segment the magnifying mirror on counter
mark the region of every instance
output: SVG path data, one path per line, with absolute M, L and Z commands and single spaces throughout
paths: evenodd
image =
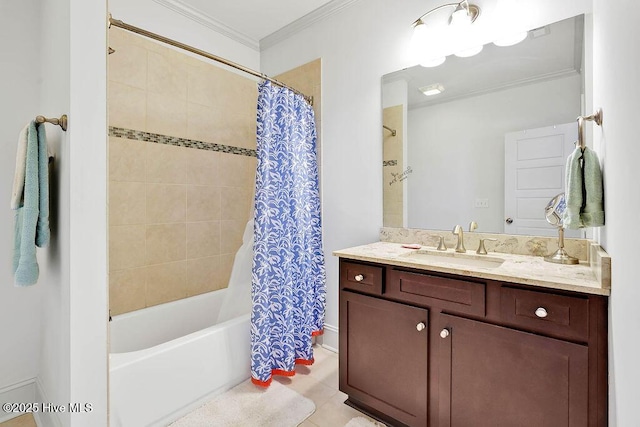
M 579 260 L 569 255 L 564 248 L 564 237 L 563 214 L 566 208 L 565 193 L 560 193 L 551 199 L 545 208 L 545 217 L 548 223 L 558 228 L 558 244 L 559 248 L 555 253 L 544 257 L 544 261 L 561 264 L 578 264 Z

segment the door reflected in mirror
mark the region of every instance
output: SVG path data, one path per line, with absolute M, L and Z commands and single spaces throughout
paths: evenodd
M 545 221 L 545 208 L 550 198 L 564 190 L 564 165 L 577 137 L 576 117 L 583 112 L 585 95 L 584 16 L 580 15 L 530 31 L 526 39 L 517 45 L 501 47 L 489 43 L 479 55 L 469 58 L 449 57 L 441 67 L 427 68 L 416 66 L 385 75 L 382 79 L 383 121 L 383 210 L 384 226 L 444 230 L 449 230 L 454 225 L 476 221 L 481 232 L 554 236 L 557 230 Z M 419 88 L 437 87 L 440 93 L 427 97 Z

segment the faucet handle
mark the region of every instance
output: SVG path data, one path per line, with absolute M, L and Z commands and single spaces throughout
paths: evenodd
M 446 251 L 447 249 L 446 245 L 444 241 L 444 237 L 440 235 L 434 235 L 431 237 L 436 237 L 439 239 L 438 242 L 437 250 L 440 251 Z
M 497 239 L 495 238 L 480 238 L 479 241 L 479 246 L 476 252 L 477 254 L 482 255 L 486 255 L 487 253 L 487 251 L 484 245 L 484 242 L 487 241 L 497 241 Z
M 473 221 L 472 220 L 469 224 L 469 232 L 472 232 L 478 228 L 478 226 L 477 222 Z

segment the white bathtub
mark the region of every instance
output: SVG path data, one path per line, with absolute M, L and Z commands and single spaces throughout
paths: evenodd
M 218 291 L 117 316 L 110 323 L 111 350 L 109 372 L 110 426 L 118 427 L 164 426 L 196 408 L 212 397 L 229 389 L 250 377 L 250 313 L 219 324 L 215 324 L 226 290 Z

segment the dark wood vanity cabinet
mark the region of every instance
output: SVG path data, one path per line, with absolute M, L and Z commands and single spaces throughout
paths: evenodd
M 340 259 L 340 390 L 349 395 L 347 403 L 392 425 L 473 427 L 518 426 L 606 426 L 607 420 L 607 297 L 505 283 Z

